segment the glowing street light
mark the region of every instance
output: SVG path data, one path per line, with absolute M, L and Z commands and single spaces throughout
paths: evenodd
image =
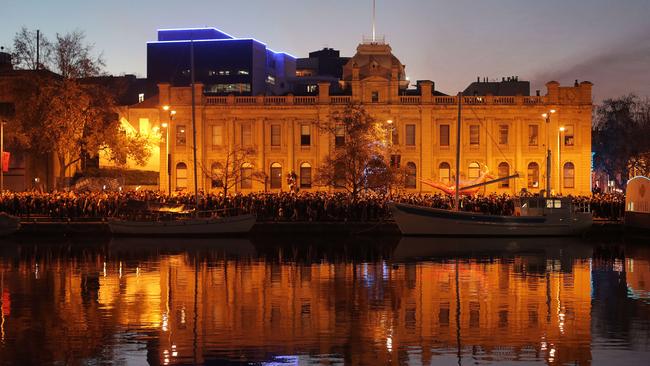
M 547 125 L 547 141 L 546 145 L 547 149 L 546 166 L 546 197 L 550 197 L 551 185 L 550 181 L 551 163 L 551 151 L 550 147 L 549 136 L 551 115 L 557 111 L 554 109 L 550 109 L 547 113 L 543 113 L 542 116 L 545 120 Z
M 168 122 L 164 122 L 160 125 L 166 130 L 166 136 L 165 140 L 167 157 L 166 162 L 166 167 L 168 179 L 168 192 L 171 196 L 171 156 L 169 146 L 169 132 L 173 118 L 176 114 L 176 111 L 171 109 L 170 105 L 165 105 L 161 107 L 167 113 L 168 117 Z

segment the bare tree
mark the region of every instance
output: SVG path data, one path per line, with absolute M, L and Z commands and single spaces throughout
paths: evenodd
M 230 190 L 234 189 L 245 180 L 249 179 L 257 181 L 264 181 L 264 172 L 255 171 L 252 163 L 250 163 L 256 156 L 256 150 L 251 147 L 244 147 L 236 145 L 223 156 L 223 159 L 213 162 L 211 166 L 207 167 L 200 164 L 203 174 L 214 183 L 215 188 L 220 188 L 224 197 L 228 194 Z
M 15 67 L 21 69 L 29 69 L 33 70 L 40 69 L 48 69 L 51 61 L 52 45 L 45 36 L 41 34 L 39 42 L 37 42 L 37 31 L 27 29 L 26 27 L 22 27 L 20 31 L 15 34 L 14 41 L 14 45 L 12 55 L 13 62 Z M 38 52 L 39 57 L 36 56 Z
M 57 33 L 55 42 L 52 46 L 52 62 L 55 71 L 65 78 L 74 79 L 96 76 L 101 74 L 105 65 L 101 55 L 96 57 L 92 55 L 93 45 L 85 43 L 85 32 L 78 30 L 62 35 Z
M 329 121 L 318 123 L 319 130 L 330 136 L 333 144 L 330 155 L 326 156 L 323 163 L 318 169 L 316 180 L 320 185 L 346 189 L 355 199 L 362 190 L 386 190 L 395 182 L 398 176 L 396 168 L 390 166 L 388 159 L 391 149 L 389 138 L 390 126 L 378 122 L 364 110 L 363 105 L 354 103 L 346 106 L 342 111 L 333 113 Z

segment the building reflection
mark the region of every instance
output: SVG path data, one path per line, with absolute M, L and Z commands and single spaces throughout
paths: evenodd
M 591 364 L 592 339 L 616 324 L 631 323 L 622 309 L 648 313 L 647 301 L 640 310 L 628 293 L 647 294 L 650 272 L 647 251 L 626 258 L 617 253 L 590 252 L 592 247 L 563 242 L 547 245 L 528 240 L 507 241 L 425 242 L 418 238 L 380 244 L 339 242 L 322 245 L 283 245 L 229 238 L 223 241 L 174 242 L 152 245 L 143 241 L 61 246 L 20 243 L 1 252 L 3 334 L 0 357 L 7 360 L 39 359 L 66 362 L 77 360 L 100 362 L 135 357 L 153 364 L 208 363 L 220 360 L 285 363 L 329 363 L 364 364 L 453 362 L 463 364 L 506 361 L 540 361 L 550 364 Z

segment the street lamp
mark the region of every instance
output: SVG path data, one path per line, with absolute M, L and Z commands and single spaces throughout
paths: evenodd
M 559 129 L 558 134 L 558 190 L 559 194 L 561 194 L 562 186 L 562 171 L 561 150 L 561 133 L 565 131 L 565 127 L 561 126 Z
M 161 125 L 166 131 L 166 139 L 165 137 L 166 149 L 165 149 L 167 156 L 166 163 L 166 167 L 168 179 L 168 192 L 170 196 L 172 191 L 171 184 L 171 157 L 169 141 L 169 131 L 171 128 L 172 121 L 174 116 L 175 116 L 176 112 L 175 110 L 171 110 L 169 105 L 165 105 L 161 108 L 168 113 L 168 122 L 161 123 Z
M 550 181 L 551 163 L 551 153 L 549 137 L 550 133 L 549 134 L 550 129 L 551 115 L 557 111 L 554 109 L 550 109 L 547 113 L 543 113 L 542 116 L 545 120 L 547 125 L 547 140 L 546 145 L 547 149 L 546 166 L 546 197 L 550 197 L 551 185 Z

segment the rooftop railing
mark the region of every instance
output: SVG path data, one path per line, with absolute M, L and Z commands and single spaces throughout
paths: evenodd
M 236 96 L 230 95 L 228 96 L 204 96 L 204 103 L 207 105 L 303 105 L 332 104 L 336 105 L 347 104 L 353 101 L 352 96 L 328 96 L 323 101 L 317 96 Z M 463 104 L 468 105 L 517 105 L 532 106 L 545 104 L 548 100 L 543 96 L 463 96 Z M 427 102 L 422 96 L 416 95 L 409 95 L 407 96 L 399 96 L 396 104 L 409 105 L 431 104 L 434 105 L 456 105 L 458 102 L 457 96 L 432 96 Z

